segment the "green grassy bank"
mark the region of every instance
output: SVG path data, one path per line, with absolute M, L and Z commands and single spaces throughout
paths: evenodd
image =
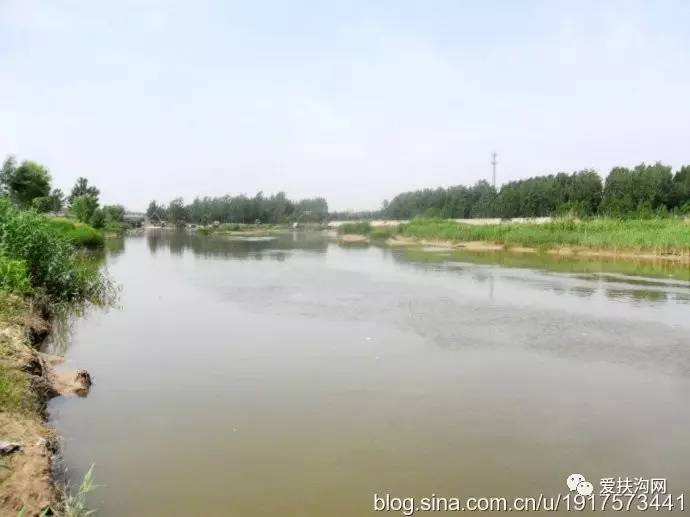
M 115 292 L 113 285 L 101 271 L 99 261 L 81 250 L 86 246 L 98 246 L 102 236 L 91 227 L 66 220 L 49 218 L 31 211 L 20 210 L 7 200 L 0 198 L 0 436 L 4 440 L 24 444 L 44 444 L 22 448 L 21 453 L 13 453 L 0 459 L 0 515 L 6 509 L 18 512 L 23 509 L 26 515 L 37 515 L 47 507 L 53 508 L 55 515 L 73 515 L 68 508 L 69 500 L 59 492 L 50 473 L 51 465 L 53 436 L 45 424 L 45 405 L 53 390 L 48 365 L 32 345 L 50 332 L 51 318 L 58 306 L 68 309 L 86 304 L 104 304 L 112 302 Z
M 88 225 L 70 219 L 59 217 L 47 218 L 48 224 L 57 232 L 64 236 L 74 245 L 87 248 L 102 248 L 104 244 L 104 237 L 103 233 Z M 119 226 L 112 231 L 116 233 L 121 231 Z
M 368 222 L 356 222 L 344 223 L 337 228 L 337 233 L 340 235 L 365 235 L 372 239 L 386 239 L 394 236 L 400 234 L 402 229 L 401 226 L 388 226 L 384 227 L 380 226 L 373 226 Z
M 543 224 L 520 224 L 514 223 L 486 225 L 469 225 L 441 219 L 416 219 L 401 227 L 402 236 L 428 240 L 446 240 L 458 242 L 483 241 L 509 246 L 522 246 L 543 249 L 562 247 L 583 248 L 598 250 L 624 250 L 664 254 L 690 254 L 690 223 L 684 219 L 670 219 L 630 220 L 598 219 L 580 221 L 565 219 Z

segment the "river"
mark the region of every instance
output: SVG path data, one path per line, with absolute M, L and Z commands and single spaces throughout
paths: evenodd
M 88 368 L 95 382 L 87 398 L 55 398 L 50 405 L 51 422 L 63 439 L 63 465 L 76 485 L 92 463 L 98 488 L 89 499 L 101 516 L 374 516 L 374 495 L 470 497 L 497 496 L 514 497 L 566 493 L 565 476 L 579 472 L 597 487 L 601 477 L 665 478 L 674 497 L 690 486 L 690 293 L 687 269 L 503 255 L 465 255 L 444 251 L 377 247 L 342 247 L 320 233 L 287 233 L 273 239 L 206 236 L 183 232 L 153 231 L 109 242 L 106 266 L 122 289 L 117 309 L 94 310 L 72 322 L 67 339 L 55 339 L 47 349 L 65 354 L 68 366 Z

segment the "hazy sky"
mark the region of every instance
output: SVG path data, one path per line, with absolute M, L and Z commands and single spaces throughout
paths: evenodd
M 68 191 L 77 176 L 88 176 L 102 191 L 102 200 L 143 210 L 150 199 L 245 193 L 285 191 L 291 198 L 325 195 L 332 209 L 372 209 L 399 192 L 420 187 L 471 183 L 490 176 L 490 153 L 499 152 L 499 181 L 591 167 L 605 173 L 612 165 L 661 160 L 675 166 L 690 162 L 690 1 L 573 1 L 349 0 L 325 2 L 284 1 L 122 0 L 114 1 L 0 0 L 0 158 L 11 153 L 47 164 L 57 185 Z

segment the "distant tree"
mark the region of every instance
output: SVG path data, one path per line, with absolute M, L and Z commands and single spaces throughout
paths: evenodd
M 71 204 L 71 210 L 73 214 L 80 222 L 89 223 L 98 207 L 98 202 L 96 198 L 90 195 L 83 195 L 73 198 Z
M 177 225 L 182 225 L 187 222 L 188 218 L 188 212 L 185 206 L 182 198 L 174 198 L 169 204 L 167 211 L 168 218 L 169 218 L 171 223 Z
M 40 196 L 42 197 L 37 197 L 32 200 L 32 206 L 36 211 L 40 213 L 44 213 L 51 212 L 53 207 L 53 199 L 49 196 Z
M 602 199 L 603 189 L 602 178 L 593 170 L 587 169 L 571 174 L 567 188 L 567 194 L 565 202 L 560 211 L 561 213 L 568 211 L 579 216 L 591 216 L 596 214 Z
M 100 191 L 94 186 L 90 186 L 87 179 L 83 177 L 77 178 L 77 180 L 68 198 L 70 205 L 74 202 L 75 198 L 83 196 L 89 196 L 93 198 L 98 202 Z
M 120 223 L 124 221 L 125 210 L 124 206 L 120 205 L 104 205 L 102 209 L 107 223 Z
M 681 208 L 690 203 L 690 164 L 682 167 L 674 176 L 673 181 L 673 206 L 676 207 Z
M 146 212 L 146 216 L 150 219 L 156 219 L 160 220 L 165 218 L 165 208 L 157 204 L 156 200 L 152 200 L 149 204 Z
M 31 161 L 24 161 L 17 167 L 15 157 L 9 157 L 4 163 L 0 175 L 0 180 L 3 185 L 3 189 L 17 205 L 27 208 L 31 206 L 33 199 L 41 197 L 47 197 L 50 192 L 50 186 L 51 178 L 47 169 L 38 163 Z
M 494 204 L 497 196 L 496 189 L 484 180 L 480 180 L 475 186 L 470 189 L 469 193 L 471 204 L 469 216 L 473 218 L 480 218 L 491 217 L 495 215 Z
M 623 167 L 615 167 L 610 172 L 605 181 L 602 200 L 599 211 L 608 215 L 619 216 L 630 213 L 637 209 L 637 197 L 635 193 L 634 174 L 630 169 Z
M 51 202 L 51 206 L 50 211 L 55 212 L 59 212 L 63 208 L 65 201 L 65 197 L 62 191 L 56 188 L 57 189 L 53 189 L 50 195 Z
M 9 179 L 14 173 L 17 167 L 16 158 L 11 155 L 6 158 L 0 171 L 0 195 L 9 195 L 9 186 L 8 188 Z
M 640 164 L 631 170 L 623 167 L 615 167 L 606 178 L 600 210 L 604 214 L 616 216 L 649 215 L 665 211 L 674 204 L 674 193 L 673 176 L 670 168 L 658 162 L 653 165 Z
M 93 212 L 88 222 L 92 226 L 97 229 L 101 229 L 105 226 L 106 222 L 106 215 L 104 209 L 100 208 L 96 208 Z

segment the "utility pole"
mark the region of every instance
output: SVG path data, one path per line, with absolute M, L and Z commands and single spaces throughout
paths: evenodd
M 492 178 L 492 184 L 495 190 L 496 186 L 496 168 L 497 164 L 496 157 L 497 159 L 497 154 L 495 151 L 492 155 L 492 163 L 491 161 L 493 171 Z

